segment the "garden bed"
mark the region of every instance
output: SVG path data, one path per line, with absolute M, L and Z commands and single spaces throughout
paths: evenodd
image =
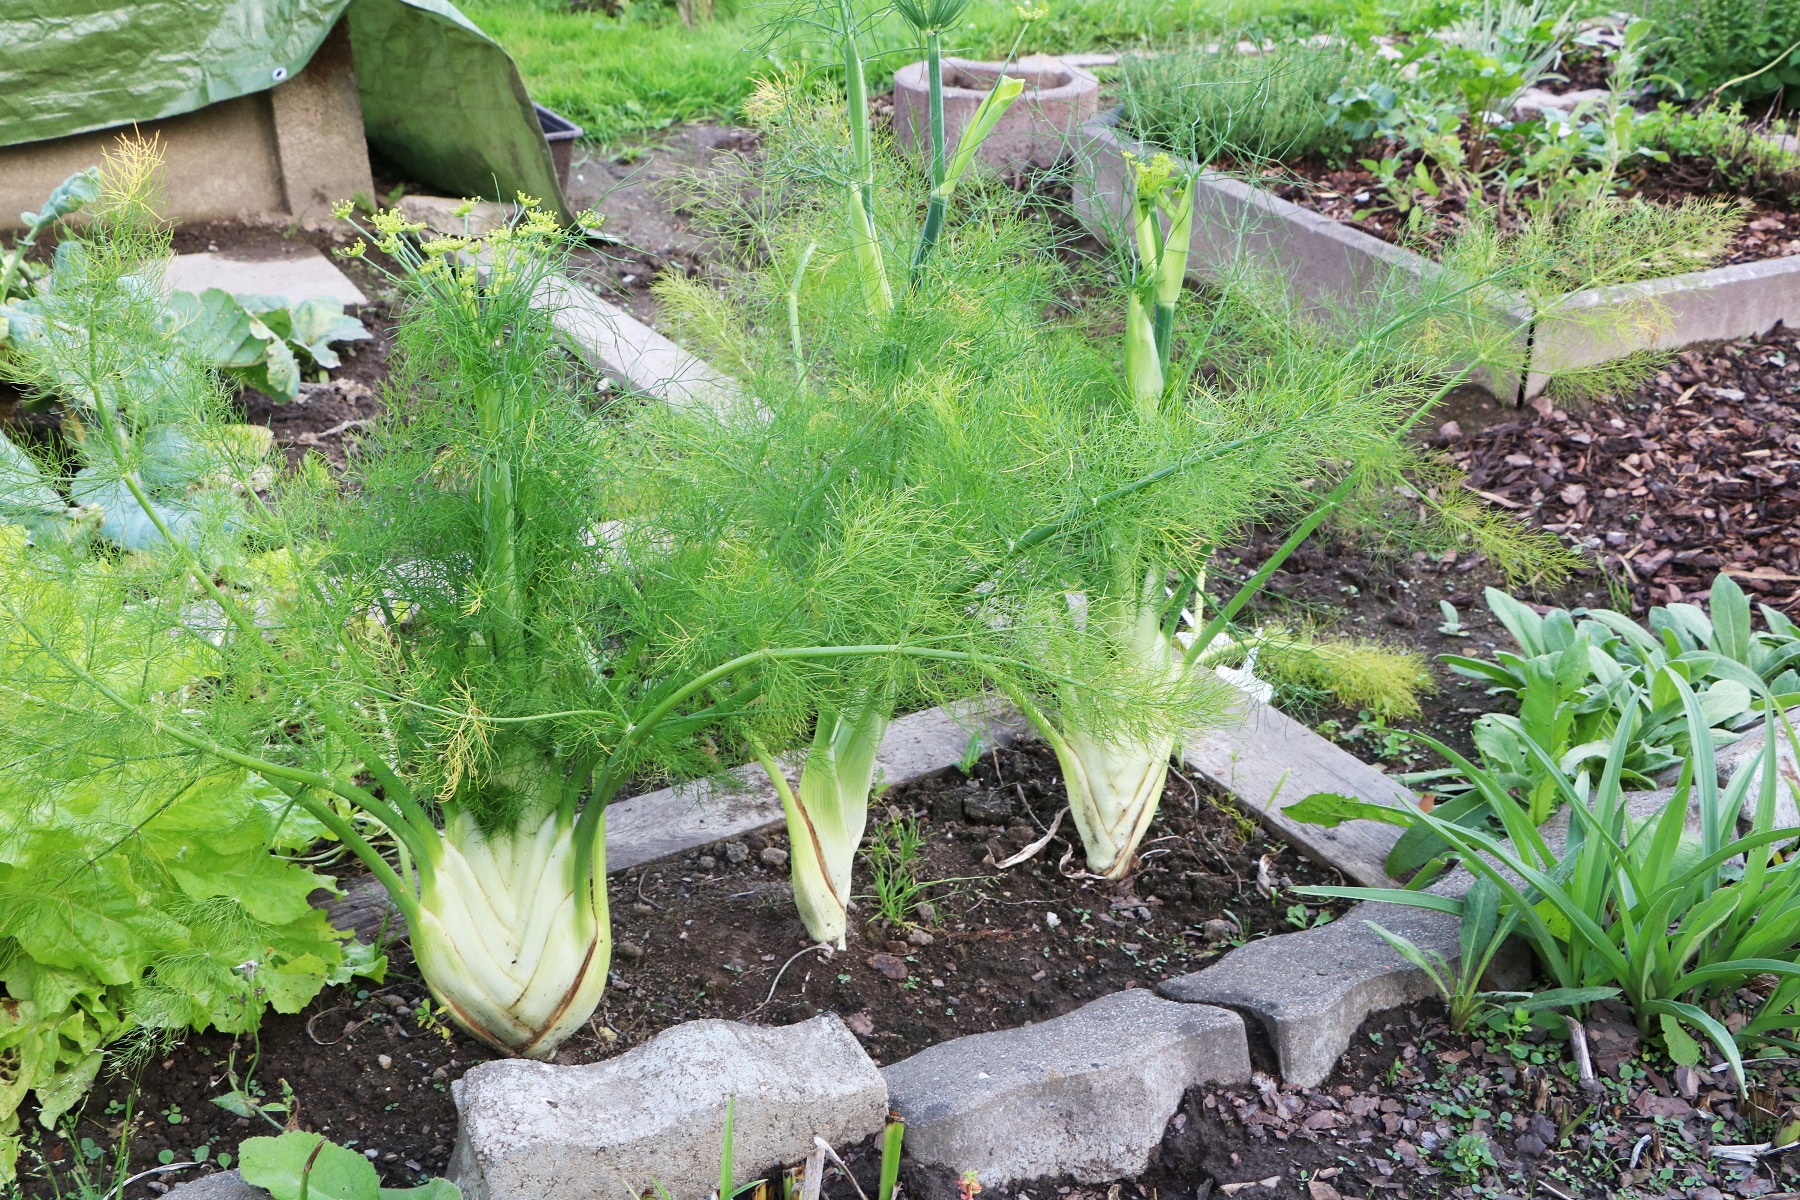
M 1406 199 L 1427 214 L 1415 227 L 1395 205 L 1375 173 L 1358 162 L 1335 165 L 1313 158 L 1257 172 L 1276 197 L 1397 246 L 1406 246 L 1435 255 L 1445 243 L 1466 228 L 1469 197 L 1445 190 L 1437 197 L 1409 189 Z M 1763 202 L 1746 202 L 1750 213 L 1716 265 L 1737 265 L 1800 254 L 1800 212 Z M 1622 199 L 1642 198 L 1662 202 L 1678 202 L 1718 195 L 1716 190 L 1702 186 L 1684 187 L 1685 179 L 1667 166 L 1652 164 L 1621 195 Z M 1410 174 L 1421 160 L 1421 153 L 1386 144 L 1369 149 L 1367 156 L 1376 159 L 1391 157 L 1398 161 L 1402 178 Z M 1480 200 L 1498 209 L 1507 199 L 1491 181 Z M 1503 228 L 1516 228 L 1517 221 L 1503 221 Z
M 896 812 L 922 834 L 910 877 L 932 885 L 918 897 L 932 906 L 903 927 L 876 921 L 872 897 L 853 910 L 846 951 L 826 958 L 808 946 L 787 882 L 784 833 L 753 834 L 612 877 L 613 978 L 594 1021 L 559 1051 L 558 1063 L 609 1058 L 682 1021 L 713 1017 L 785 1026 L 823 1012 L 838 1012 L 877 1063 L 889 1063 L 950 1038 L 1049 1019 L 1099 996 L 1198 970 L 1244 940 L 1291 931 L 1347 907 L 1282 895 L 1291 885 L 1341 883 L 1343 877 L 1284 846 L 1208 786 L 1172 773 L 1138 873 L 1118 884 L 1083 876 L 1069 821 L 1036 859 L 1002 872 L 992 864 L 1038 838 L 1062 805 L 1062 782 L 1048 748 L 1031 743 L 987 753 L 972 767 L 892 790 L 877 803 L 874 825 L 891 825 Z M 64 1179 L 74 1156 L 115 1146 L 131 1098 L 133 1169 L 190 1160 L 202 1145 L 211 1157 L 270 1126 L 212 1103 L 232 1089 L 226 1065 L 250 1072 L 267 1102 L 293 1087 L 301 1125 L 368 1151 L 391 1184 L 413 1181 L 446 1168 L 457 1125 L 447 1083 L 493 1052 L 433 1019 L 404 942 L 394 942 L 384 984 L 327 992 L 297 1016 L 268 1015 L 257 1040 L 199 1033 L 131 1072 L 102 1077 L 80 1111 L 74 1144 L 45 1134 L 37 1151 Z M 31 1176 L 29 1150 L 21 1165 L 29 1196 L 53 1196 L 51 1183 Z M 873 888 L 868 849 L 858 863 L 858 888 Z
M 1529 415 L 1477 430 L 1446 426 L 1444 443 L 1470 473 L 1470 483 L 1510 510 L 1589 549 L 1612 584 L 1628 591 L 1636 607 L 1681 601 L 1702 603 L 1712 576 L 1722 569 L 1760 601 L 1793 614 L 1800 613 L 1800 554 L 1794 535 L 1800 512 L 1800 331 L 1782 325 L 1763 337 L 1684 351 L 1640 390 L 1626 396 Z

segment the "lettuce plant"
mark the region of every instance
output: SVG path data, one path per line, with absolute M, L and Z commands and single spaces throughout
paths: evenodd
M 19 1146 L 18 1112 L 34 1096 L 41 1124 L 53 1128 L 93 1082 L 109 1045 L 150 1048 L 194 1028 L 246 1033 L 264 1011 L 297 1012 L 327 984 L 345 981 L 354 970 L 380 977 L 383 959 L 332 930 L 308 896 L 332 881 L 279 855 L 304 847 L 316 835 L 279 792 L 242 768 L 196 770 L 128 721 L 72 730 L 59 714 L 86 704 L 90 691 L 64 671 L 26 671 L 28 651 L 13 634 L 0 643 L 0 721 L 9 749 L 33 745 L 49 750 L 34 765 L 46 773 L 8 771 L 0 788 L 0 1064 L 0 1180 L 10 1175 Z M 116 569 L 98 558 L 65 578 L 44 573 L 18 526 L 0 524 L 0 586 L 8 619 L 28 629 L 55 629 L 86 644 L 89 664 L 132 700 L 204 694 L 210 662 L 197 645 L 169 640 L 162 627 L 126 605 L 103 610 L 84 603 L 84 593 L 114 594 Z

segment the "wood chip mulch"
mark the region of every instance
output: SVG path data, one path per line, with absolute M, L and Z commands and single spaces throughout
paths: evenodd
M 1591 405 L 1524 412 L 1521 418 L 1465 434 L 1452 422 L 1439 432 L 1479 494 L 1588 550 L 1601 571 L 1630 593 L 1635 611 L 1670 602 L 1702 602 L 1715 574 L 1726 571 L 1760 602 L 1800 616 L 1800 332 L 1779 325 L 1764 337 L 1682 352 L 1636 393 Z

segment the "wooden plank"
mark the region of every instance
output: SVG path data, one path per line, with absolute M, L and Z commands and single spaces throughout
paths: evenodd
M 1355 883 L 1375 887 L 1399 886 L 1385 871 L 1385 859 L 1402 832 L 1398 827 L 1370 821 L 1349 821 L 1330 829 L 1287 818 L 1282 810 L 1315 792 L 1333 792 L 1374 804 L 1417 806 L 1417 796 L 1372 766 L 1268 705 L 1252 704 L 1239 724 L 1193 736 L 1183 749 L 1183 761 L 1206 780 L 1229 792 L 1268 828 L 1315 859 L 1339 871 Z

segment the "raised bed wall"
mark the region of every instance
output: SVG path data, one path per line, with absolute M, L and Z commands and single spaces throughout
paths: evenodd
M 1571 293 L 1554 310 L 1532 318 L 1520 298 L 1516 310 L 1525 376 L 1478 374 L 1477 380 L 1503 400 L 1522 402 L 1541 395 L 1555 375 L 1620 360 L 1636 353 L 1673 350 L 1700 343 L 1761 335 L 1780 321 L 1800 326 L 1800 257 L 1789 257 Z M 1204 281 L 1245 262 L 1273 270 L 1307 306 L 1330 313 L 1363 307 L 1394 287 L 1435 277 L 1443 269 L 1428 258 L 1322 216 L 1218 172 L 1201 170 L 1197 179 L 1195 225 L 1188 277 Z M 1128 228 L 1132 189 L 1125 153 L 1148 156 L 1155 151 L 1121 135 L 1110 112 L 1082 126 L 1074 142 L 1074 209 L 1087 231 L 1109 242 Z

